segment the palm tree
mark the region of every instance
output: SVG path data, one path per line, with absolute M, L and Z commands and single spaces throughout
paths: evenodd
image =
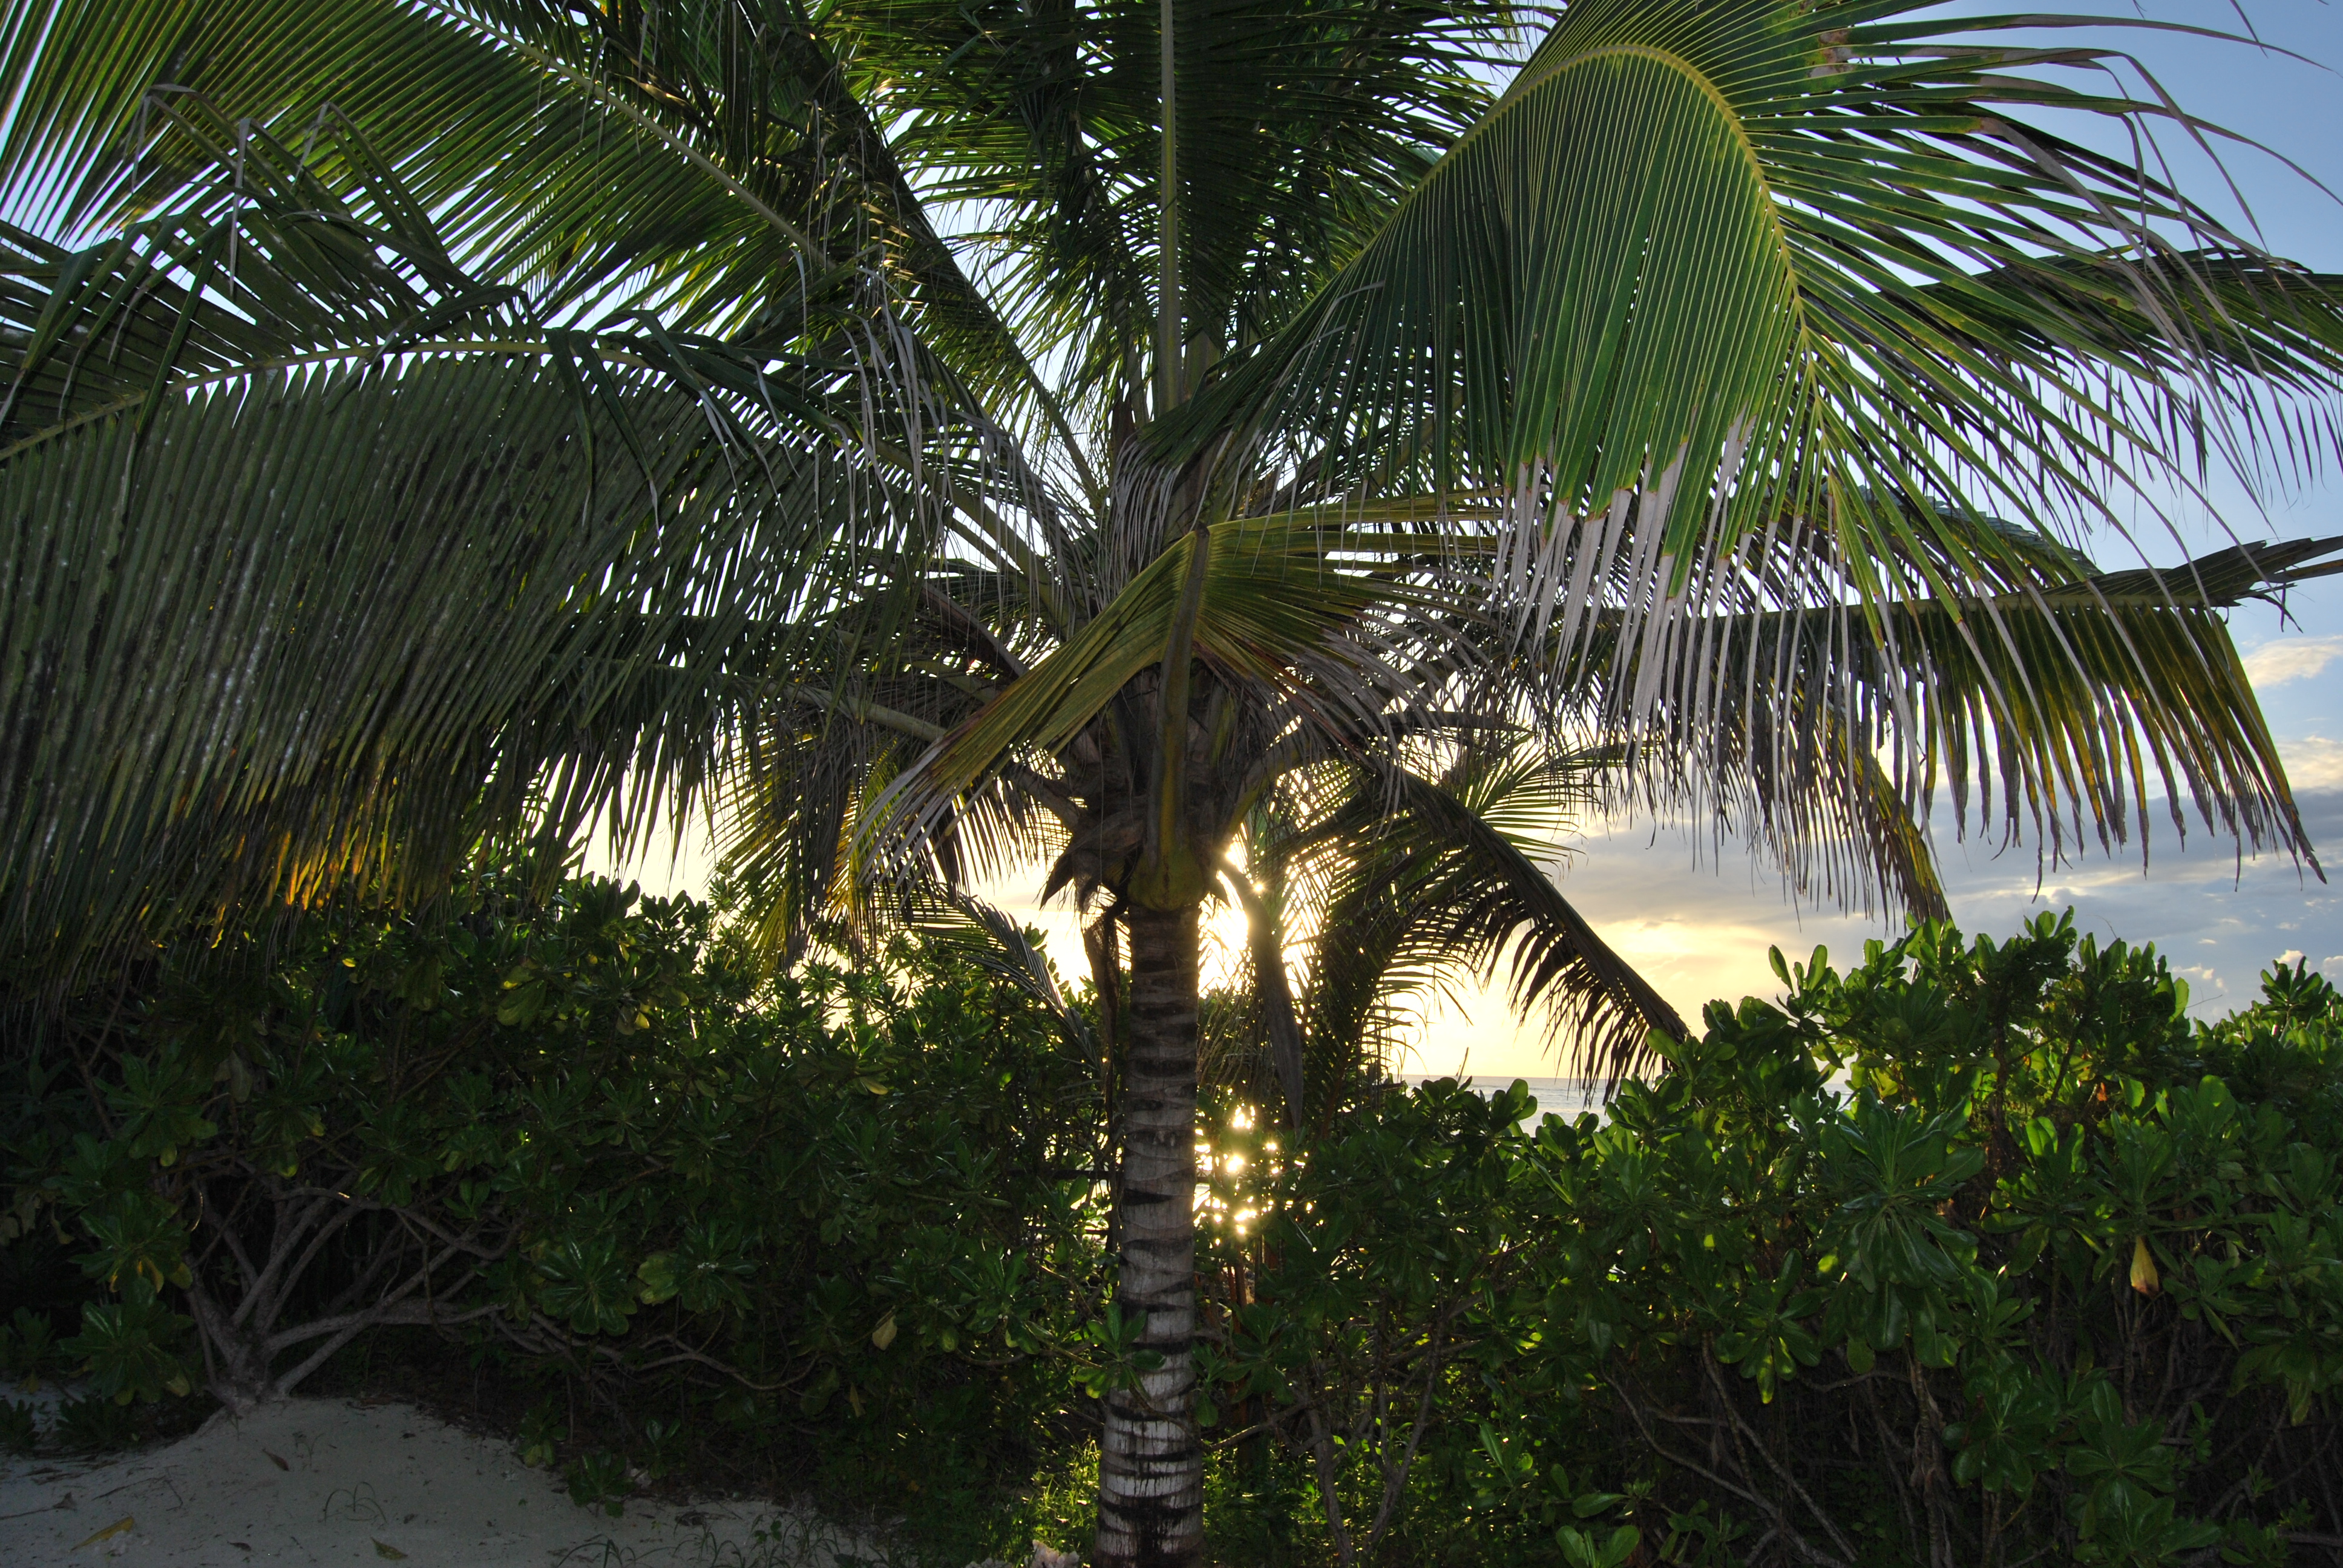
M 1199 1553 L 1201 1455 L 1189 1413 L 1198 907 L 1220 889 L 1276 934 L 1266 892 L 1228 866 L 1321 814 L 1423 855 L 1483 857 L 1456 895 L 1455 942 L 1532 941 L 1534 983 L 1609 1061 L 1666 1018 L 1575 917 L 1503 864 L 1468 783 L 1503 754 L 1602 751 L 1606 802 L 1715 813 L 1824 895 L 1926 899 L 1924 808 L 1942 777 L 1962 822 L 2029 833 L 2046 855 L 2145 832 L 2151 784 L 2242 846 L 2309 853 L 2219 608 L 2317 569 L 2317 546 L 2244 547 L 2160 572 L 2100 573 L 2077 547 L 2130 498 L 2325 450 L 2343 342 L 2332 282 L 2265 253 L 2154 170 L 2056 136 L 2045 114 L 2092 116 L 2134 146 L 2209 134 L 2156 94 L 2109 87 L 2110 50 L 1928 16 L 1914 0 L 1584 0 L 1542 11 L 1455 0 L 554 3 L 531 0 L 64 0 L 5 10 L 0 306 L 11 372 L 0 431 L 8 605 L 0 639 L 0 943 L 48 971 L 98 961 L 161 926 L 367 884 L 424 897 L 480 834 L 642 824 L 711 784 L 779 940 L 894 879 L 950 881 L 1037 856 L 1092 909 L 1121 1074 L 1118 1295 L 1156 1362 L 1106 1403 L 1098 1561 L 1186 1563 Z

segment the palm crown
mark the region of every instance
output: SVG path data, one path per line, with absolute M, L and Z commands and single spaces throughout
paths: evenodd
M 7 389 L 0 457 L 8 518 L 0 938 L 57 965 L 242 899 L 427 890 L 479 833 L 613 813 L 626 829 L 710 784 L 778 945 L 872 888 L 1039 857 L 1092 905 L 1123 1117 L 1121 1292 L 1161 1366 L 1109 1400 L 1100 1551 L 1116 1562 L 1193 1555 L 1197 1458 L 1187 1410 L 1198 902 L 1218 890 L 1249 907 L 1262 1020 L 1298 1111 L 1303 1033 L 1282 958 L 1286 882 L 1333 846 L 1384 882 L 1302 881 L 1374 951 L 1494 960 L 1525 932 L 1515 980 L 1614 1065 L 1673 1021 L 1488 816 L 1492 773 L 1596 755 L 1610 799 L 1719 812 L 1819 891 L 1931 907 L 1919 809 L 1942 778 L 1963 821 L 2029 831 L 2048 854 L 2145 819 L 2152 780 L 2241 842 L 2307 854 L 2278 762 L 2218 610 L 2318 569 L 2318 544 L 2239 548 L 2166 571 L 2099 572 L 2074 546 L 2119 502 L 2316 431 L 2343 359 L 2331 281 L 2266 254 L 2155 174 L 2045 130 L 2043 110 L 2204 137 L 2167 102 L 2052 79 L 2108 60 L 2097 45 L 2036 47 L 2000 22 L 1931 20 L 1910 0 L 1583 0 L 1548 11 L 1420 0 L 554 5 L 541 0 L 71 0 L 5 13 Z M 1393 886 L 1423 891 L 1430 948 L 1360 912 Z M 1313 1010 L 1332 1020 L 1366 1005 L 1332 957 L 1312 967 Z

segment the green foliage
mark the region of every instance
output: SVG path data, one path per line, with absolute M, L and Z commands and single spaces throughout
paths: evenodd
M 190 1391 L 189 1376 L 174 1347 L 191 1324 L 188 1319 L 172 1312 L 147 1292 L 136 1288 L 126 1300 L 85 1306 L 83 1332 L 60 1345 L 69 1354 L 84 1357 L 92 1394 L 126 1404 L 135 1399 L 154 1401 L 166 1392 L 182 1396 Z
M 532 1408 L 521 1421 L 518 1436 L 520 1459 L 525 1465 L 534 1468 L 551 1464 L 558 1455 L 559 1447 L 568 1437 L 568 1426 L 558 1417 L 552 1402 L 548 1400 Z
M 122 1448 L 134 1441 L 138 1428 L 136 1413 L 116 1399 L 94 1395 L 65 1401 L 58 1408 L 55 1432 L 61 1445 L 70 1451 L 103 1452 Z
M 624 1457 L 605 1450 L 598 1450 L 582 1456 L 569 1466 L 565 1473 L 566 1487 L 574 1503 L 584 1508 L 601 1507 L 612 1517 L 622 1516 L 625 1498 L 634 1488 Z
M 51 1318 L 25 1307 L 17 1307 L 7 1323 L 0 1324 L 0 1374 L 17 1378 L 27 1392 L 38 1392 L 44 1374 L 52 1374 L 62 1362 L 63 1353 L 55 1338 Z
M 1556 1531 L 1556 1542 L 1569 1568 L 1619 1568 L 1629 1561 L 1640 1543 L 1641 1533 L 1634 1526 L 1621 1526 L 1600 1537 L 1567 1525 Z
M 642 1432 L 648 1450 L 645 1465 L 647 1474 L 655 1482 L 677 1472 L 681 1461 L 685 1432 L 680 1422 L 652 1417 L 643 1422 Z
M 1841 974 L 1824 956 L 1782 970 L 1783 1003 L 1711 1004 L 1700 1039 L 1654 1042 L 1669 1070 L 1623 1088 L 1607 1118 L 1523 1124 L 1524 1091 L 1484 1101 L 1450 1084 L 1375 1091 L 1297 1157 L 1252 1138 L 1251 1178 L 1221 1179 L 1217 1260 L 1226 1288 L 1212 1324 L 1206 1428 L 1231 1434 L 1226 1463 L 1282 1464 L 1311 1483 L 1334 1553 L 1560 1563 L 1765 1561 L 1764 1542 L 1794 1542 L 1815 1561 L 1888 1564 L 1930 1560 L 1931 1542 L 1960 1543 L 1955 1560 L 2177 1563 L 2217 1550 L 2237 1562 L 2268 1560 L 2289 1533 L 2333 1531 L 2330 1467 L 2343 1379 L 2343 1221 L 2335 1203 L 2343 1137 L 2343 998 L 2301 968 L 2270 973 L 2260 1005 L 2208 1027 L 2187 1022 L 2185 989 L 2152 950 L 2099 945 L 2046 917 L 2005 943 L 1929 925 Z
M 903 1452 L 932 1425 L 1020 1424 L 1063 1404 L 1082 1359 L 1081 1326 L 1097 1283 L 1095 1068 L 1066 1047 L 1058 1019 L 1013 986 L 905 938 L 854 974 L 814 964 L 773 980 L 716 937 L 707 908 L 521 864 L 485 873 L 427 920 L 346 913 L 263 940 L 169 949 L 128 997 L 98 997 L 54 1024 L 45 1047 L 78 1055 L 97 1091 L 71 1071 L 9 1104 L 14 1181 L 45 1197 L 79 1245 L 71 1255 L 94 1292 L 75 1337 L 51 1348 L 46 1322 L 22 1312 L 0 1351 L 27 1376 L 72 1360 L 94 1398 L 126 1402 L 185 1392 L 197 1377 L 231 1402 L 290 1392 L 353 1337 L 387 1327 L 421 1327 L 519 1382 L 591 1383 L 657 1413 L 663 1469 L 683 1462 L 685 1431 L 786 1444 L 814 1430 L 870 1455 L 873 1474 L 914 1473 Z M 523 1458 L 566 1470 L 580 1500 L 608 1505 L 626 1492 L 632 1420 L 575 1433 L 550 1400 L 521 1425 Z
M 1211 1098 L 1199 1424 L 1211 1452 L 1212 1540 L 1229 1561 L 1741 1564 L 1797 1540 L 1818 1560 L 1887 1568 L 1955 1543 L 1959 1562 L 2282 1563 L 2298 1537 L 2338 1533 L 2325 1490 L 2343 1376 L 2343 996 L 2304 969 L 2273 970 L 2259 1005 L 2207 1026 L 2187 1021 L 2185 989 L 2151 950 L 2097 944 L 2048 919 L 2000 943 L 1928 926 L 1848 967 L 1782 961 L 1783 1000 L 1714 1006 L 1654 1080 L 1624 1085 L 1605 1118 L 1528 1120 L 1528 1093 L 1360 1083 L 1321 1131 L 1296 1136 L 1227 1091 Z M 289 1387 L 357 1280 L 384 1309 L 357 1332 L 419 1326 L 514 1390 L 522 1459 L 561 1474 L 581 1505 L 616 1510 L 639 1479 L 699 1475 L 716 1452 L 779 1453 L 833 1495 L 886 1503 L 929 1552 L 958 1561 L 1082 1538 L 1093 1399 L 1158 1364 L 1108 1295 L 1099 1198 L 1100 1104 L 1059 1011 L 934 946 L 903 941 L 860 969 L 759 978 L 697 904 L 647 902 L 591 879 L 538 886 L 515 867 L 428 922 L 342 916 L 260 960 L 166 957 L 111 1040 L 136 1076 L 91 1054 L 96 1101 L 66 1071 L 9 1106 L 14 1180 L 72 1231 L 88 1303 L 71 1339 L 25 1310 L 0 1332 L 0 1362 L 19 1378 L 87 1375 L 59 1422 L 66 1446 L 118 1445 L 196 1364 L 192 1339 L 251 1290 L 188 1221 L 231 1226 L 258 1266 L 317 1237 L 268 1233 L 282 1194 L 348 1193 L 339 1224 L 278 1297 L 259 1303 L 265 1376 Z M 253 1340 L 211 1341 L 214 1386 L 226 1382 Z M 432 1315 L 397 1292 L 423 1276 Z
M 11 1400 L 0 1400 L 0 1452 L 21 1455 L 31 1453 L 36 1446 L 37 1435 L 35 1407 Z

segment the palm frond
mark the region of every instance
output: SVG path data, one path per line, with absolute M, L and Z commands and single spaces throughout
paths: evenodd
M 1116 402 L 1130 413 L 1149 375 L 1128 347 L 1147 341 L 1153 317 L 1161 156 L 1159 66 L 1162 7 L 1154 0 L 1109 0 L 1102 5 L 960 5 L 950 0 L 852 0 L 831 8 L 825 21 L 903 158 L 939 196 L 976 213 L 968 240 L 990 290 L 1036 355 L 1067 366 L 1069 396 L 1102 430 Z M 1356 252 L 1438 155 L 1488 107 L 1493 65 L 1509 61 L 1523 9 L 1478 0 L 1352 0 L 1299 7 L 1266 0 L 1177 0 L 1172 10 L 1177 79 L 1182 339 L 1199 368 L 1272 335 L 1334 267 Z
M 223 150 L 181 110 L 200 105 L 217 123 L 303 146 L 324 124 L 346 126 L 344 156 L 327 180 L 395 175 L 468 270 L 531 292 L 546 319 L 641 310 L 674 332 L 782 341 L 804 336 L 803 302 L 850 277 L 885 292 L 895 330 L 910 330 L 970 401 L 1049 443 L 1042 459 L 1014 458 L 1033 474 L 1062 472 L 1096 488 L 1068 427 L 1021 347 L 957 265 L 806 13 L 795 6 L 583 9 L 528 0 L 464 5 L 433 0 L 243 0 L 191 8 L 165 0 L 66 0 L 45 15 L 20 11 L 0 40 L 0 76 L 17 108 L 0 136 L 0 182 L 19 196 L 8 217 L 56 239 L 103 232 L 183 205 L 186 186 L 208 180 Z M 1020 446 L 1003 426 L 995 444 Z
M 1287 967 L 1288 936 L 1280 900 L 1252 885 L 1248 868 L 1230 867 L 1222 880 L 1245 913 L 1250 1010 L 1268 1047 L 1269 1059 L 1286 1105 L 1290 1123 L 1299 1127 L 1307 1113 L 1306 1048 L 1301 1015 Z
M 0 942 L 58 957 L 249 899 L 309 899 L 369 881 L 408 894 L 444 875 L 475 834 L 511 829 L 535 807 L 565 830 L 598 810 L 639 824 L 663 791 L 690 791 L 703 776 L 731 676 L 773 657 L 792 617 L 860 605 L 865 635 L 881 634 L 896 602 L 870 573 L 895 540 L 923 558 L 959 460 L 914 359 L 789 355 L 643 326 L 596 332 L 552 326 L 455 266 L 407 191 L 385 173 L 346 200 L 316 172 L 347 145 L 323 134 L 304 156 L 247 130 L 235 166 L 117 239 L 70 253 L 16 232 L 0 292 L 11 335 L 0 489 L 9 520 L 0 556 L 9 594 L 0 727 L 10 738 L 0 859 Z
M 1094 1024 L 1069 1002 L 1054 965 L 1019 922 L 996 906 L 960 890 L 932 887 L 923 890 L 909 911 L 908 926 L 950 953 L 1011 982 L 1047 1009 L 1067 1043 L 1087 1062 L 1100 1060 L 1100 1043 Z
M 1876 895 L 1924 915 L 1941 902 L 1915 836 L 1940 783 L 1950 786 L 1956 830 L 2030 839 L 2046 869 L 2093 840 L 2109 850 L 2138 837 L 2145 854 L 2159 783 L 2164 813 L 2185 842 L 2190 819 L 2221 835 L 2318 863 L 2294 808 L 2281 761 L 2220 614 L 2224 608 L 2334 569 L 2343 538 L 2235 547 L 2171 568 L 2094 574 L 2051 589 L 1949 599 L 1896 600 L 1878 608 L 1876 627 L 1853 613 L 1775 610 L 1714 618 L 1695 628 L 1689 656 L 1663 646 L 1618 648 L 1601 662 L 1605 682 L 1650 683 L 1648 750 L 1632 794 L 1660 813 L 1682 812 L 1717 779 L 1718 824 L 1747 834 L 1783 865 L 1797 890 L 1868 906 Z M 1605 711 L 1615 696 L 1590 681 L 1582 692 L 1589 711 Z M 1896 739 L 1916 732 L 1929 743 L 1915 762 Z
M 1581 775 L 1608 764 L 1604 759 L 1542 759 L 1533 751 L 1465 752 L 1433 777 L 1395 762 L 1367 759 L 1335 775 L 1335 786 L 1283 849 L 1297 862 L 1320 847 L 1332 853 L 1313 919 L 1306 1010 L 1320 1075 L 1332 1070 L 1328 1056 L 1348 1061 L 1408 1025 L 1398 1006 L 1408 994 L 1448 995 L 1465 979 L 1491 980 L 1504 973 L 1510 1004 L 1523 1015 L 1544 1015 L 1550 1040 L 1582 1070 L 1617 1077 L 1645 1062 L 1653 1030 L 1681 1038 L 1684 1028 L 1672 1008 L 1606 944 L 1569 902 L 1531 851 L 1552 849 L 1551 828 L 1570 800 L 1594 799 Z
M 1893 606 L 2062 592 L 2088 574 L 2066 554 L 2020 538 L 2117 523 L 2117 505 L 2163 485 L 2195 494 L 2199 463 L 2312 474 L 2334 454 L 2343 359 L 2343 286 L 2264 254 L 2145 166 L 2101 156 L 2026 121 L 2028 114 L 2099 116 L 2140 138 L 2210 136 L 2160 98 L 2064 85 L 2058 73 L 2119 64 L 2107 48 L 2039 49 L 1993 35 L 2025 19 L 1937 19 L 1890 0 L 1805 6 L 1765 0 L 1578 0 L 1485 117 L 1453 146 L 1307 309 L 1148 436 L 1162 476 L 1211 464 L 1228 506 L 1242 512 L 1276 476 L 1279 494 L 1372 505 L 1396 498 L 1456 501 L 1423 530 L 1453 553 L 1492 548 L 1482 607 L 1549 650 L 1545 689 L 1557 713 L 1600 689 L 1599 732 L 1630 742 L 1632 766 L 1666 758 L 1683 734 L 1661 693 L 1738 693 L 1774 678 L 1755 642 L 1724 666 L 1715 628 L 1739 615 L 1805 618 L 1845 640 L 1891 642 Z M 2207 748 L 2182 747 L 2177 731 L 2200 711 L 2130 677 L 2131 699 L 2093 716 L 2164 731 L 2131 740 L 2249 848 L 2271 824 L 2288 849 L 2286 789 L 2243 689 L 2215 675 L 2230 655 L 2212 621 L 2187 615 L 2159 623 L 2159 667 L 2196 670 L 2186 698 L 2226 702 Z M 2096 807 L 2101 797 L 2060 775 L 2077 738 L 1996 754 L 2016 775 L 1993 795 L 2012 826 L 2038 800 Z M 1974 761 L 1938 727 L 1900 722 L 1885 733 L 1894 777 Z M 1811 725 L 1786 733 L 1811 780 L 1852 737 Z M 1768 811 L 1776 799 L 1726 771 L 1688 781 L 1694 793 Z M 1901 718 L 1958 709 L 1921 690 L 1936 666 L 1909 662 Z M 2097 635 L 2121 645 L 2150 634 L 2110 621 Z M 2085 658 L 2054 637 L 2029 657 Z
M 1337 551 L 1373 549 L 1373 536 L 1326 534 L 1281 519 L 1230 521 L 1213 526 L 1193 644 L 1196 658 L 1235 680 L 1254 682 L 1272 691 L 1289 689 L 1305 670 L 1334 679 L 1342 670 L 1373 665 L 1373 655 L 1350 635 L 1371 609 L 1404 599 L 1405 590 L 1338 561 Z M 901 799 L 891 807 L 900 829 L 910 829 L 970 789 L 1003 759 L 1024 750 L 1053 753 L 1062 749 L 1142 672 L 1161 661 L 1194 545 L 1192 537 L 1177 542 L 1140 572 L 1106 608 L 938 743 L 903 779 Z M 1342 683 L 1338 679 L 1327 704 L 1340 708 Z

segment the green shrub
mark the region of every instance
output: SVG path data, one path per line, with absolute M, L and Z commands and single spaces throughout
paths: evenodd
M 518 1434 L 519 1456 L 524 1465 L 533 1468 L 549 1466 L 557 1459 L 561 1446 L 568 1438 L 568 1429 L 548 1399 L 531 1409 L 522 1419 Z
M 104 1452 L 126 1447 L 137 1438 L 139 1427 L 137 1413 L 120 1402 L 107 1396 L 95 1394 L 64 1401 L 58 1407 L 55 1434 L 60 1444 L 70 1451 Z
M 32 1453 L 35 1448 L 38 1436 L 35 1406 L 0 1398 L 0 1452 L 21 1455 Z
M 50 1316 L 18 1306 L 7 1323 L 0 1323 L 0 1374 L 18 1380 L 27 1392 L 37 1392 L 45 1377 L 53 1376 L 64 1359 L 55 1337 Z
M 2001 943 L 1929 927 L 1845 970 L 1781 962 L 1782 1003 L 1717 1004 L 1653 1081 L 1624 1084 L 1605 1119 L 1523 1121 L 1527 1097 L 1366 1081 L 1302 1148 L 1230 1093 L 1207 1096 L 1212 1215 L 1200 1373 L 1213 1550 L 1226 1562 L 1622 1564 L 2309 1562 L 2343 1535 L 2334 1478 L 2343 1449 L 2343 998 L 2301 967 L 2271 972 L 2259 1004 L 2209 1026 L 2187 1021 L 2185 989 L 2151 950 L 2097 946 L 2049 919 Z M 1143 1371 L 1131 1325 L 1106 1313 L 1097 1066 L 1023 993 L 933 945 L 900 943 L 853 972 L 811 964 L 775 980 L 738 960 L 706 910 L 577 878 L 544 890 L 523 866 L 491 874 L 428 920 L 336 916 L 209 949 L 170 949 L 127 990 L 55 1012 L 1 1107 L 20 1250 L 71 1234 L 87 1302 L 75 1336 L 19 1312 L 0 1345 L 15 1376 L 88 1375 L 60 1422 L 66 1444 L 117 1443 L 202 1365 L 223 1399 L 266 1397 L 389 1329 L 431 1335 L 502 1389 L 528 1461 L 558 1469 L 582 1504 L 619 1507 L 635 1476 L 693 1478 L 745 1452 L 786 1456 L 793 1481 L 883 1506 L 940 1563 L 1084 1541 L 1096 1392 Z
M 611 1517 L 622 1516 L 624 1500 L 634 1489 L 624 1457 L 606 1450 L 598 1450 L 581 1456 L 568 1466 L 565 1473 L 566 1487 L 572 1500 L 582 1508 L 603 1507 Z
M 2343 1380 L 2343 1000 L 2300 969 L 2270 974 L 2261 1005 L 2206 1029 L 2186 1022 L 2185 990 L 2150 951 L 2077 940 L 2068 923 L 2046 919 L 2004 944 L 1936 927 L 1868 952 L 1855 970 L 1781 965 L 1785 1004 L 1716 1005 L 1656 1081 L 1624 1085 L 1607 1119 L 1516 1126 L 1521 1092 L 1485 1103 L 1449 1084 L 1373 1096 L 1302 1157 L 1269 1162 L 1223 1211 L 1262 1216 L 1218 1251 L 1226 1306 L 1212 1335 L 1212 1414 L 1235 1464 L 1252 1427 L 1280 1445 L 1269 1461 L 1307 1476 L 1332 1556 L 1416 1561 L 1603 1562 L 1645 1546 L 1665 1563 L 2285 1562 L 2288 1543 L 2325 1550 L 2338 1535 L 2337 1388 Z
M 132 995 L 87 1000 L 77 1017 L 111 1020 L 105 1033 L 56 1024 L 8 1117 L 15 1181 L 75 1234 L 89 1292 L 80 1332 L 52 1352 L 17 1332 L 12 1356 L 66 1358 L 102 1399 L 152 1400 L 186 1392 L 193 1378 L 232 1407 L 287 1394 L 360 1337 L 397 1327 L 436 1333 L 513 1384 L 554 1386 L 603 1412 L 578 1443 L 648 1445 L 639 1412 L 690 1420 L 704 1445 L 820 1435 L 875 1483 L 920 1472 L 911 1452 L 938 1425 L 1033 1431 L 1068 1402 L 1068 1357 L 1097 1277 L 1095 1064 L 1066 1050 L 1050 1013 L 1008 985 L 907 939 L 854 974 L 815 964 L 768 980 L 714 940 L 708 909 L 580 877 L 538 894 L 529 867 L 490 873 L 427 920 L 344 915 L 166 951 Z M 535 1460 L 572 1459 L 598 1502 L 612 1460 L 567 1452 L 568 1425 L 523 1434 Z M 1025 1451 L 969 1439 L 976 1475 Z M 665 1466 L 677 1465 L 678 1432 L 660 1428 Z

